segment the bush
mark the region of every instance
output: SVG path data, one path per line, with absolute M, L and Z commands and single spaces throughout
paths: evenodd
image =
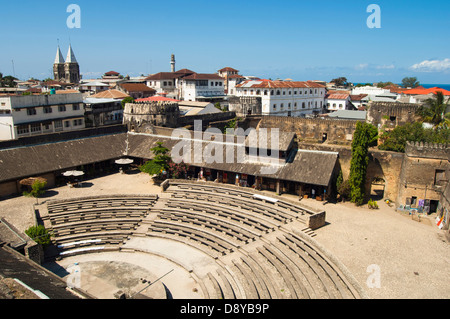
M 371 209 L 379 209 L 377 202 L 372 200 L 369 200 L 368 203 L 368 208 Z
M 351 199 L 350 198 L 351 192 L 351 188 L 349 180 L 344 180 L 346 181 L 341 182 L 338 189 L 338 192 L 342 199 L 347 200 Z
M 37 225 L 39 226 L 32 226 L 25 230 L 25 233 L 32 239 L 37 243 L 42 245 L 44 249 L 45 248 L 48 247 L 51 243 L 51 236 L 47 229 L 42 225 Z

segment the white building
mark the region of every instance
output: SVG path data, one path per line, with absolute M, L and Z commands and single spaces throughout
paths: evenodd
M 325 101 L 326 89 L 324 85 L 309 81 L 305 82 L 291 81 L 250 80 L 236 85 L 234 95 L 240 97 L 255 97 L 261 99 L 261 114 L 266 115 L 303 117 L 309 114 L 322 114 L 325 107 Z
M 83 100 L 81 93 L 71 93 L 69 94 L 39 95 L 11 96 L 0 97 L 0 140 L 9 140 L 27 136 L 80 129 L 85 128 Z
M 331 112 L 333 111 L 342 110 L 352 110 L 356 108 L 352 105 L 350 94 L 346 93 L 333 93 L 326 96 L 326 102 L 327 110 Z
M 224 78 L 223 78 L 216 74 L 202 74 L 194 73 L 194 74 L 181 78 L 181 96 L 183 100 L 188 101 L 201 101 L 213 99 L 217 99 L 224 98 L 225 95 L 224 90 Z
M 362 87 L 357 87 L 353 88 L 351 94 L 354 95 L 365 94 L 369 95 L 378 96 L 385 94 L 390 94 L 391 92 L 390 90 L 376 87 L 370 86 L 366 86 Z

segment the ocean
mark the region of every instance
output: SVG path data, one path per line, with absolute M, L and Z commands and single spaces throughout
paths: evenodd
M 420 83 L 420 85 L 427 89 L 429 88 L 438 87 L 443 89 L 446 90 L 450 91 L 450 84 L 424 84 Z M 355 86 L 360 83 L 354 83 Z M 360 84 L 364 84 L 366 83 L 362 83 Z M 401 84 L 397 84 L 400 85 L 401 87 Z M 368 83 L 370 83 L 369 81 Z
M 438 87 L 443 89 L 446 90 L 450 91 L 450 84 L 422 84 L 420 85 L 427 89 L 429 88 Z

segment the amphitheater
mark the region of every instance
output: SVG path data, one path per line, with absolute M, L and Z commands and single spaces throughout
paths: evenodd
M 79 274 L 79 287 L 98 298 L 113 298 L 122 293 L 129 298 L 134 297 L 161 299 L 172 298 L 195 299 L 354 299 L 367 298 L 366 294 L 343 265 L 314 241 L 314 230 L 308 227 L 307 220 L 318 213 L 282 197 L 267 195 L 251 189 L 210 182 L 197 182 L 185 180 L 171 180 L 166 190 L 156 194 L 136 194 L 84 196 L 45 201 L 45 205 L 41 205 L 39 213 L 46 227 L 53 232 L 53 239 L 58 255 L 53 271 L 62 277 L 75 282 Z

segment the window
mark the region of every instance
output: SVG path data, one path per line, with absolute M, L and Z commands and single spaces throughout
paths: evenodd
M 281 95 L 281 92 L 278 90 L 276 94 L 277 95 Z
M 292 92 L 290 91 L 289 90 L 288 95 L 292 95 Z
M 70 127 L 70 121 L 66 121 L 65 120 L 64 125 L 66 128 Z
M 163 86 L 167 86 L 167 81 L 164 81 L 163 84 Z
M 274 95 L 274 91 L 272 90 L 270 94 L 273 95 Z
M 36 109 L 34 108 L 27 108 L 27 115 L 33 116 L 31 115 L 36 115 Z
M 266 90 L 264 90 L 264 95 L 267 96 L 268 95 L 268 91 Z
M 257 90 L 256 92 L 256 96 L 257 94 L 258 96 L 261 94 L 260 90 Z
M 20 134 L 25 134 L 29 133 L 29 126 L 27 125 L 19 125 L 17 128 L 17 133 Z
M 291 103 L 288 103 L 288 108 L 291 108 Z
M 442 185 L 443 187 L 445 180 L 446 182 L 445 174 L 445 170 L 442 170 L 439 169 L 435 170 L 435 180 L 434 184 L 437 185 Z
M 274 104 L 273 107 L 274 110 L 276 110 L 277 106 L 277 104 Z
M 283 95 L 286 95 L 286 93 L 283 89 Z
M 1 102 L 1 106 L 6 106 L 6 103 L 5 102 Z
M 41 127 L 40 123 L 33 123 L 35 124 L 31 124 L 31 132 L 34 133 L 39 132 L 41 131 Z
M 52 112 L 52 107 L 44 107 L 44 109 L 43 110 L 45 114 L 53 113 Z
M 297 91 L 294 91 L 294 95 L 297 95 Z
M 302 108 L 304 109 L 306 105 L 305 106 L 305 102 L 302 103 Z
M 57 128 L 62 128 L 63 125 L 61 120 L 57 120 L 55 121 L 54 122 L 54 127 Z
M 58 111 L 61 112 L 65 112 L 66 110 L 66 106 L 65 105 L 62 105 L 58 106 Z
M 284 104 L 282 102 L 280 108 L 283 109 L 284 108 Z
M 297 103 L 294 103 L 294 108 L 297 108 Z
M 73 126 L 81 126 L 82 124 L 82 119 L 77 119 L 73 120 Z
M 220 87 L 221 86 L 224 84 L 221 82 L 218 83 Z
M 73 104 L 72 109 L 73 111 L 80 110 L 80 105 L 78 104 Z

